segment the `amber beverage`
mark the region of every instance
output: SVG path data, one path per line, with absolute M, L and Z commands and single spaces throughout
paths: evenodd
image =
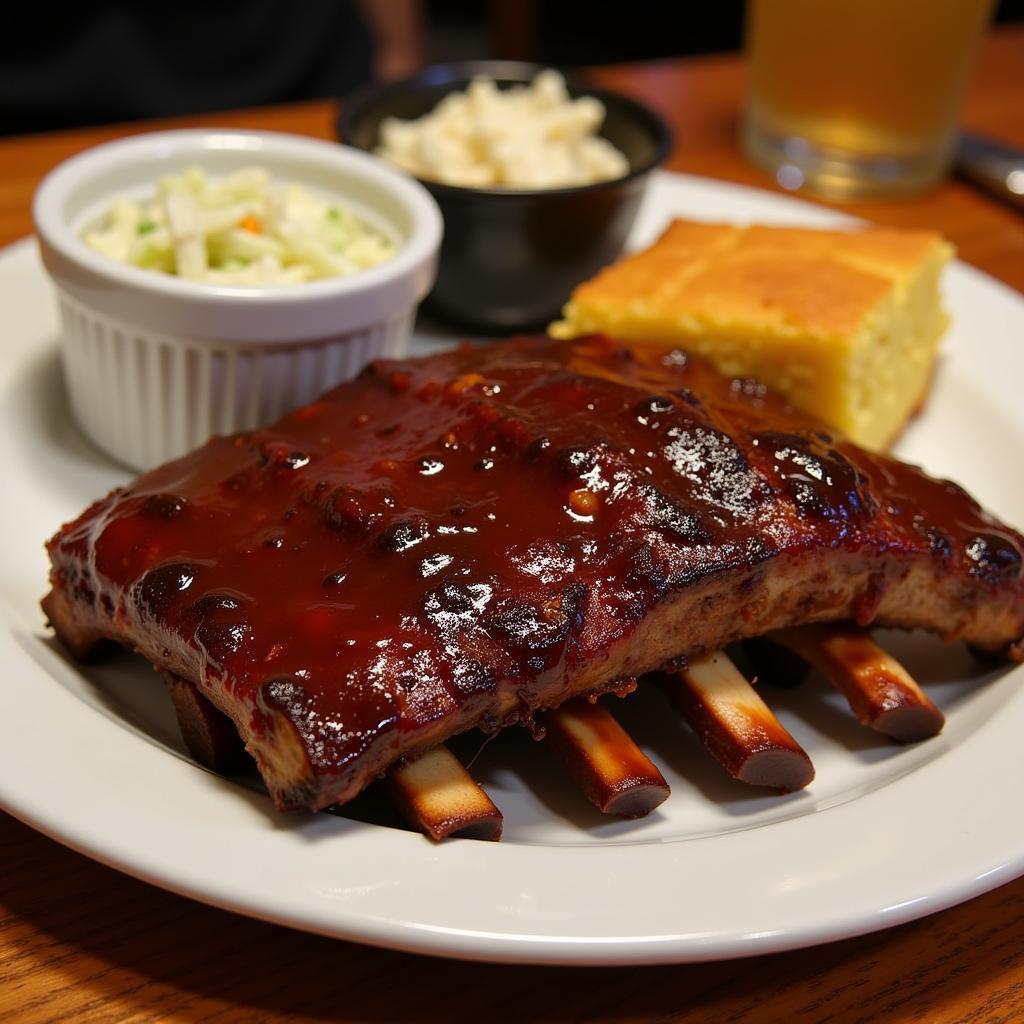
M 947 173 L 955 141 L 957 116 L 977 48 L 991 14 L 992 0 L 749 0 L 747 12 L 748 91 L 741 138 L 749 158 L 774 171 L 781 185 L 794 188 L 805 186 L 824 195 L 838 198 L 906 194 L 926 188 Z

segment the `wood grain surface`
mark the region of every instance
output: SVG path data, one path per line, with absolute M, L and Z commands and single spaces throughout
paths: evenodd
M 543 1021 L 812 1022 L 1007 1024 L 1024 1020 L 1024 879 L 930 918 L 874 935 L 787 954 L 696 966 L 614 969 L 527 968 L 465 964 L 364 948 L 245 919 L 153 888 L 73 853 L 7 816 L 0 815 L 2 911 L 0 918 L 0 1022 L 64 1022 L 216 1021 L 221 1022 L 539 1020 Z M 593 75 L 604 84 L 634 94 L 658 109 L 673 123 L 677 144 L 669 165 L 674 169 L 772 188 L 771 178 L 746 164 L 733 144 L 742 89 L 741 61 L 729 56 L 601 69 Z M 913 201 L 841 206 L 877 222 L 938 228 L 956 243 L 963 259 L 1024 290 L 1024 217 L 954 180 Z M 0 140 L 0 244 L 31 232 L 30 197 L 43 174 L 64 157 L 102 140 L 154 126 L 130 125 Z M 1024 29 L 1003 30 L 987 42 L 966 104 L 965 125 L 1024 146 Z M 331 138 L 336 108 L 331 102 L 317 102 L 160 123 L 272 128 Z M 612 887 L 594 898 L 614 898 Z

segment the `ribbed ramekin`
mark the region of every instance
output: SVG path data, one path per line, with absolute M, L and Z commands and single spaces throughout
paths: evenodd
M 403 353 L 417 305 L 433 284 L 443 226 L 437 205 L 421 185 L 372 156 L 335 144 L 270 132 L 211 130 L 162 132 L 135 136 L 87 150 L 56 167 L 37 189 L 33 210 L 43 262 L 57 289 L 62 321 L 62 359 L 72 410 L 82 429 L 105 452 L 134 469 L 145 469 L 182 454 L 216 433 L 229 433 L 263 425 L 358 371 L 370 358 Z M 81 238 L 82 230 L 102 217 L 116 197 L 152 195 L 159 177 L 194 164 L 217 176 L 248 165 L 265 167 L 274 179 L 297 182 L 341 201 L 396 240 L 399 249 L 393 259 L 354 275 L 290 286 L 247 288 L 202 284 L 118 263 L 90 249 Z

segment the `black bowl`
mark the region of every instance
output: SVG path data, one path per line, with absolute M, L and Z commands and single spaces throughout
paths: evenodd
M 631 169 L 625 177 L 582 186 L 537 190 L 458 187 L 420 179 L 437 201 L 443 213 L 445 229 L 437 281 L 427 301 L 435 314 L 475 330 L 502 332 L 543 326 L 557 315 L 574 287 L 619 256 L 639 206 L 650 172 L 667 157 L 671 144 L 670 130 L 658 115 L 631 99 L 566 78 L 570 96 L 591 95 L 603 102 L 607 114 L 600 134 L 626 155 Z M 338 121 L 339 136 L 348 144 L 372 152 L 379 142 L 379 125 L 385 117 L 416 118 L 432 110 L 446 93 L 465 89 L 474 77 L 486 74 L 502 86 L 529 82 L 542 67 L 525 62 L 476 61 L 432 66 L 414 78 L 363 90 L 345 103 Z

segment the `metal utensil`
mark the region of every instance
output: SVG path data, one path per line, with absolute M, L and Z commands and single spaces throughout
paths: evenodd
M 997 197 L 1024 211 L 1024 151 L 1012 147 L 983 136 L 967 133 L 960 136 L 956 154 L 955 166 L 958 173 Z

